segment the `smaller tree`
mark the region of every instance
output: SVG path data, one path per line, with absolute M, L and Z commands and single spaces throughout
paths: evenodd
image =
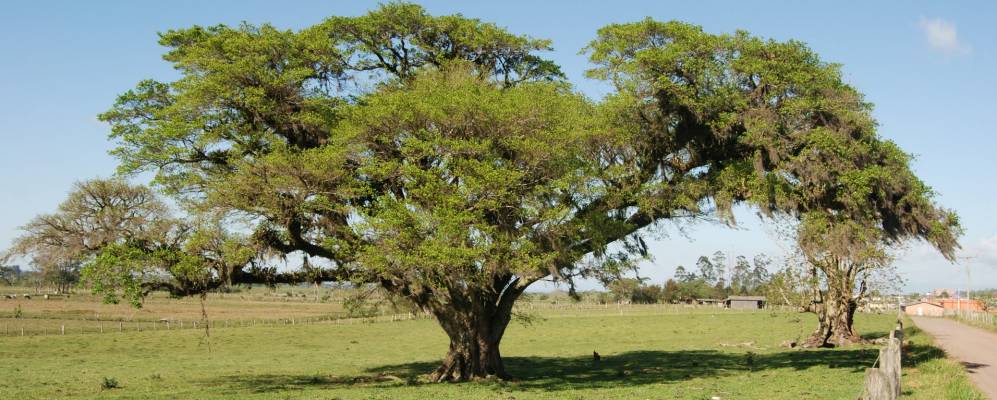
M 751 291 L 754 292 L 758 291 L 770 281 L 771 275 L 768 269 L 772 262 L 770 258 L 763 254 L 757 254 L 753 260 L 753 268 L 750 272 L 749 277 L 751 284 Z
M 21 271 L 19 265 L 0 265 L 0 281 L 2 281 L 8 285 L 12 285 L 21 278 Z
M 668 279 L 665 283 L 663 288 L 661 297 L 664 302 L 671 303 L 675 303 L 681 300 L 680 295 L 680 284 L 674 279 Z
M 684 266 L 680 265 L 676 269 L 674 276 L 674 279 L 679 282 L 688 282 L 696 279 L 696 274 L 686 270 Z
M 59 293 L 64 293 L 68 292 L 76 285 L 80 282 L 80 273 L 81 263 L 78 261 L 69 261 L 47 266 L 44 268 L 40 269 L 41 274 L 41 278 L 46 284 L 54 286 Z
M 812 306 L 811 271 L 800 254 L 796 253 L 786 258 L 782 267 L 771 276 L 763 290 L 770 303 L 786 305 L 804 311 Z
M 170 228 L 168 209 L 149 188 L 129 184 L 125 181 L 114 179 L 107 180 L 95 179 L 76 183 L 66 200 L 61 203 L 55 213 L 39 215 L 20 228 L 24 233 L 15 239 L 12 246 L 7 252 L 8 257 L 24 256 L 29 258 L 33 267 L 39 271 L 42 281 L 54 284 L 60 291 L 64 291 L 79 281 L 81 266 L 92 259 L 107 246 L 125 241 L 144 242 L 160 236 Z
M 642 285 L 642 281 L 634 278 L 618 278 L 620 279 L 615 279 L 605 284 L 606 287 L 612 295 L 614 301 L 630 303 Z
M 697 261 L 698 277 L 702 279 L 707 285 L 714 285 L 718 283 L 719 279 L 717 270 L 713 262 L 706 256 L 701 256 Z
M 731 272 L 731 277 L 730 288 L 733 293 L 742 294 L 747 294 L 750 290 L 754 288 L 754 283 L 751 278 L 750 274 L 751 270 L 751 266 L 746 257 L 740 255 L 735 258 L 735 262 Z

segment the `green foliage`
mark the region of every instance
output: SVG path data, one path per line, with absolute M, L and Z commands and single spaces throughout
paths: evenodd
M 113 244 L 105 247 L 82 269 L 82 280 L 94 293 L 104 295 L 104 302 L 116 304 L 123 298 L 135 307 L 140 308 L 145 292 L 142 285 L 148 275 L 155 273 L 153 263 L 157 261 L 154 257 L 141 249 L 123 244 Z
M 909 157 L 891 142 L 879 139 L 863 96 L 842 81 L 838 65 L 826 63 L 802 43 L 766 41 L 743 32 L 730 35 L 711 35 L 694 26 L 677 22 L 646 21 L 611 25 L 599 30 L 599 37 L 588 46 L 589 57 L 597 66 L 588 75 L 613 82 L 618 87 L 617 99 L 607 103 L 624 115 L 638 113 L 648 122 L 636 126 L 635 137 L 659 152 L 671 153 L 679 146 L 686 148 L 697 167 L 708 167 L 718 211 L 724 216 L 735 201 L 746 201 L 769 213 L 785 213 L 809 220 L 825 219 L 848 220 L 879 234 L 862 237 L 867 243 L 892 242 L 914 237 L 926 239 L 951 259 L 960 230 L 955 215 L 932 204 L 932 192 L 909 171 Z M 804 229 L 799 237 L 802 247 L 819 246 L 828 238 Z M 666 134 L 670 141 L 664 141 L 647 134 Z M 669 126 L 679 127 L 675 131 L 661 130 Z
M 394 181 L 404 196 L 389 191 L 376 198 L 372 207 L 364 210 L 365 223 L 359 230 L 371 233 L 371 239 L 359 261 L 380 276 L 400 276 L 418 268 L 425 278 L 419 283 L 442 290 L 456 276 L 468 282 L 486 281 L 497 271 L 512 271 L 521 276 L 530 277 L 548 272 L 561 253 L 540 247 L 537 238 L 560 234 L 566 227 L 558 222 L 572 211 L 562 199 L 572 194 L 582 196 L 586 190 L 585 163 L 577 156 L 591 131 L 590 104 L 556 84 L 531 83 L 504 89 L 470 74 L 466 67 L 456 66 L 452 69 L 417 77 L 403 90 L 390 90 L 368 97 L 349 119 L 356 138 L 367 145 L 372 156 L 360 171 L 376 181 Z
M 732 206 L 744 202 L 771 216 L 802 220 L 796 238 L 814 262 L 846 259 L 853 264 L 880 265 L 883 247 L 910 239 L 925 239 L 951 259 L 960 231 L 956 214 L 935 205 L 932 191 L 910 171 L 909 156 L 877 134 L 870 106 L 858 91 L 843 82 L 838 66 L 824 61 L 801 42 L 765 40 L 743 32 L 715 35 L 689 24 L 649 20 L 603 27 L 586 49 L 593 66 L 588 76 L 612 82 L 616 92 L 594 103 L 565 83 L 558 67 L 538 54 L 551 48 L 549 41 L 517 35 L 491 24 L 457 15 L 431 16 L 419 5 L 391 2 L 359 17 L 334 17 L 299 31 L 281 30 L 269 25 L 199 26 L 162 33 L 165 57 L 181 74 L 174 82 L 142 81 L 99 118 L 110 123 L 122 173 L 155 172 L 155 183 L 198 211 L 240 216 L 252 223 L 251 248 L 277 255 L 299 252 L 326 260 L 326 267 L 279 274 L 272 267 L 243 265 L 249 254 L 214 240 L 179 241 L 159 258 L 179 295 L 206 290 L 221 281 L 254 277 L 263 282 L 339 280 L 375 284 L 449 321 L 455 338 L 478 317 L 506 324 L 514 301 L 531 284 L 543 278 L 573 284 L 574 278 L 620 279 L 649 254 L 642 235 L 663 222 L 715 217 L 733 224 Z M 720 270 L 702 277 L 707 286 L 744 292 L 754 289 L 747 268 L 738 267 L 738 282 L 727 282 Z M 104 279 L 107 285 L 131 290 L 133 278 Z M 205 251 L 202 242 L 225 252 Z
M 471 272 L 487 270 L 485 255 L 503 253 L 501 263 L 531 279 L 533 271 L 569 280 L 561 271 L 581 264 L 581 277 L 628 269 L 628 256 L 642 253 L 637 231 L 659 220 L 716 213 L 729 219 L 732 204 L 747 201 L 770 213 L 784 213 L 817 222 L 824 211 L 882 233 L 862 238 L 888 242 L 921 236 L 951 256 L 958 228 L 954 215 L 933 205 L 930 192 L 908 169 L 909 156 L 879 137 L 860 93 L 842 82 L 838 66 L 824 62 L 802 43 L 768 41 L 742 33 L 714 36 L 691 24 L 651 21 L 605 26 L 587 49 L 594 66 L 589 75 L 613 82 L 618 91 L 595 107 L 560 83 L 531 83 L 561 76 L 556 67 L 533 54 L 549 48 L 549 42 L 508 33 L 494 25 L 456 15 L 433 17 L 414 4 L 390 3 L 360 17 L 334 17 L 302 31 L 282 31 L 268 25 L 196 27 L 164 33 L 160 39 L 183 78 L 173 83 L 142 82 L 100 118 L 111 123 L 124 173 L 153 169 L 159 183 L 173 193 L 203 195 L 209 206 L 258 216 L 257 240 L 281 252 L 301 251 L 332 260 L 343 271 L 348 264 L 361 268 L 349 274 L 363 281 L 413 268 Z M 800 242 L 821 244 L 821 235 L 805 230 Z M 606 249 L 612 242 L 624 245 L 618 254 Z M 429 273 L 424 283 L 443 283 Z M 577 264 L 591 254 L 595 263 Z
M 60 292 L 65 291 L 79 281 L 82 264 L 92 261 L 104 247 L 128 242 L 137 243 L 154 241 L 166 235 L 173 229 L 175 221 L 168 216 L 168 209 L 149 188 L 139 185 L 133 185 L 119 179 L 94 179 L 76 183 L 65 200 L 59 206 L 55 213 L 38 215 L 21 228 L 23 233 L 14 242 L 7 255 L 28 256 L 44 282 L 55 285 Z
M 100 386 L 101 390 L 107 390 L 121 388 L 116 378 L 112 377 L 103 377 Z
M 378 314 L 378 305 L 367 298 L 367 297 L 360 294 L 354 294 L 344 300 L 343 305 L 344 309 L 346 310 L 349 317 L 370 317 Z

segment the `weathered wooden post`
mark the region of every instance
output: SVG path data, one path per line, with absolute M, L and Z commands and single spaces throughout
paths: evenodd
M 65 325 L 63 325 L 65 324 L 61 325 L 61 334 L 64 335 L 65 335 Z
M 894 400 L 893 392 L 889 384 L 889 379 L 886 373 L 880 369 L 876 368 L 867 368 L 865 372 L 864 390 L 861 399 L 864 400 Z
M 895 338 L 890 338 L 888 345 L 880 350 L 880 369 L 885 373 L 890 390 L 893 395 L 890 399 L 895 399 L 899 397 L 901 389 L 901 343 L 899 339 Z

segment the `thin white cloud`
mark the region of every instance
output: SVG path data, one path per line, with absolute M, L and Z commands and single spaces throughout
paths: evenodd
M 961 252 L 960 256 L 965 257 L 966 261 L 973 264 L 991 268 L 997 268 L 997 234 L 996 235 L 965 245 Z
M 951 22 L 938 18 L 921 18 L 919 26 L 926 39 L 928 44 L 932 49 L 947 55 L 967 55 L 971 53 L 972 49 L 969 45 L 961 42 L 958 36 L 956 26 Z

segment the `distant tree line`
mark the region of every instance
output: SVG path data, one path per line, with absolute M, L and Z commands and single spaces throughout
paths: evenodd
M 772 261 L 767 255 L 759 254 L 751 258 L 739 254 L 730 261 L 725 253 L 718 251 L 711 256 L 703 256 L 699 257 L 694 268 L 687 268 L 682 265 L 677 266 L 674 277 L 661 284 L 649 284 L 643 278 L 621 278 L 604 283 L 613 301 L 642 304 L 691 302 L 697 299 L 711 298 L 719 299 L 734 295 L 749 295 L 766 296 L 777 291 L 772 285 L 783 285 L 787 280 L 785 270 L 774 274 L 769 271 Z M 782 302 L 778 295 L 776 302 Z M 789 289 L 794 292 L 799 290 Z
M 81 264 L 76 261 L 43 265 L 34 265 L 32 269 L 23 269 L 18 265 L 0 265 L 0 284 L 9 286 L 32 287 L 38 290 L 45 288 L 52 288 L 61 294 L 70 291 L 80 282 L 80 270 Z

